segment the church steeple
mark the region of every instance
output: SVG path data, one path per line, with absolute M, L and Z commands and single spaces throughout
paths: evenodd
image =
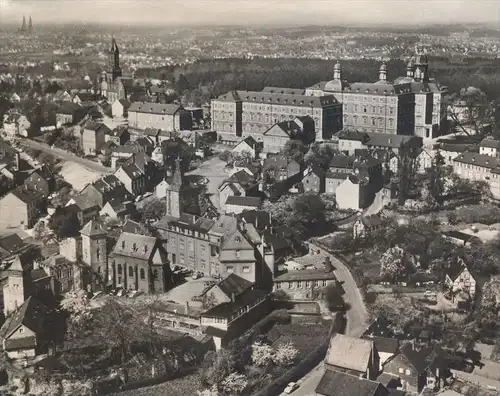
M 183 185 L 181 165 L 181 161 L 178 156 L 175 161 L 175 168 L 173 178 L 171 183 L 168 187 L 166 193 L 166 215 L 175 218 L 179 218 L 183 212 L 183 208 L 184 204 L 183 199 L 181 192 Z
M 177 188 L 179 191 L 183 184 L 182 177 L 181 162 L 180 157 L 177 157 L 175 161 L 175 168 L 172 183 L 172 187 Z
M 30 34 L 33 33 L 33 27 L 32 18 L 30 15 L 29 20 L 28 31 Z
M 118 77 L 122 77 L 122 71 L 120 65 L 120 55 L 118 46 L 114 37 L 113 36 L 110 49 L 108 55 L 108 65 L 111 72 L 113 81 Z

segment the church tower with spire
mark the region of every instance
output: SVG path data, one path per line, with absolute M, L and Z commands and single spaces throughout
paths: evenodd
M 29 18 L 28 33 L 31 34 L 33 33 L 33 28 L 32 17 L 30 16 Z
M 180 217 L 181 213 L 183 213 L 183 203 L 181 198 L 181 193 L 183 186 L 182 172 L 181 165 L 181 161 L 179 157 L 175 161 L 175 168 L 171 184 L 167 187 L 166 194 L 166 215 L 171 217 L 178 218 Z
M 21 33 L 25 33 L 27 29 L 26 22 L 26 18 L 27 17 L 23 16 L 22 27 L 21 25 L 20 31 Z
M 115 79 L 122 76 L 122 71 L 120 66 L 120 62 L 119 49 L 116 42 L 115 38 L 112 39 L 112 40 L 110 49 L 108 55 L 108 63 L 109 69 L 112 75 L 112 81 L 113 81 L 117 80 Z

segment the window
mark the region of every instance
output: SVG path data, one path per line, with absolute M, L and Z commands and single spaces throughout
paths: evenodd
M 129 266 L 129 271 L 128 269 L 129 275 L 129 277 L 133 277 L 134 275 L 134 270 L 132 266 Z
M 276 285 L 276 289 L 281 289 L 281 283 L 277 282 Z
M 405 373 L 407 374 L 405 375 L 410 375 L 411 373 L 410 369 L 406 369 Z
M 98 261 L 100 258 L 100 249 L 98 248 L 96 252 L 96 257 Z
M 302 282 L 301 281 L 297 281 L 297 288 L 301 288 L 302 286 Z
M 125 249 L 125 245 L 126 245 L 124 240 L 123 242 L 122 240 L 121 247 L 123 249 Z
M 227 272 L 232 273 L 234 272 L 234 267 L 232 266 L 227 266 L 226 269 Z
M 145 279 L 145 272 L 143 268 L 141 268 L 140 271 L 140 279 L 143 280 Z
M 240 258 L 240 251 L 238 248 L 235 253 L 236 253 L 236 258 Z
M 292 282 L 288 282 L 288 289 L 292 289 L 293 287 L 293 283 Z
M 399 368 L 398 372 L 401 374 L 405 373 L 404 372 L 404 369 L 403 368 Z
M 19 333 L 23 333 L 24 332 L 24 328 L 22 327 L 19 328 Z
M 122 275 L 122 265 L 120 264 L 118 264 L 117 269 L 117 273 L 118 275 Z
M 242 272 L 245 273 L 249 273 L 250 271 L 250 267 L 248 266 L 243 266 L 242 268 Z

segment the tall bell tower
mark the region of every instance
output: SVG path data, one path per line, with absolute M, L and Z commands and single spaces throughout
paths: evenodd
M 120 66 L 120 62 L 119 49 L 117 45 L 116 41 L 113 37 L 108 55 L 108 64 L 110 71 L 112 75 L 112 82 L 113 80 L 114 82 L 117 77 L 122 77 L 122 71 Z

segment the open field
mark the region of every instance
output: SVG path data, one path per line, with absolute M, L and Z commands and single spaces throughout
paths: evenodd
M 98 179 L 102 176 L 99 172 L 92 171 L 76 163 L 72 162 L 63 162 L 60 174 L 66 181 L 72 185 L 75 190 L 79 191 L 84 188 L 87 184 L 92 182 Z

